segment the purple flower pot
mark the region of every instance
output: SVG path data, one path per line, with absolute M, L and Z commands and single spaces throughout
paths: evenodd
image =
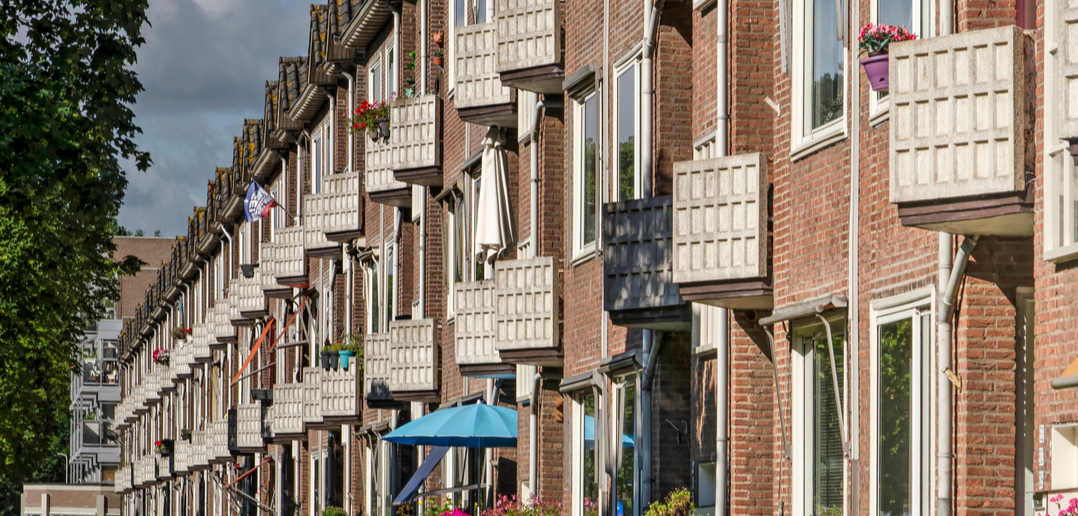
M 883 54 L 876 56 L 872 56 L 859 60 L 864 68 L 869 80 L 871 88 L 875 91 L 884 91 L 888 90 L 889 84 L 889 75 L 888 54 Z

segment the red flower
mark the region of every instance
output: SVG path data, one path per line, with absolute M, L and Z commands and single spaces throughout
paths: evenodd
M 162 442 L 160 440 L 156 440 L 158 441 L 155 441 L 155 446 L 159 447 L 162 446 Z

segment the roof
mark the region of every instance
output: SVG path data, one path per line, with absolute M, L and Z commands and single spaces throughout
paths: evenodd
M 311 5 L 310 26 L 308 77 L 308 82 L 312 84 L 326 85 L 334 83 L 335 79 L 323 66 L 329 62 L 327 58 L 329 27 L 329 15 L 327 6 Z
M 242 149 L 243 165 L 248 171 L 253 166 L 255 161 L 262 150 L 263 146 L 263 120 L 259 119 L 245 119 L 242 140 Z
M 288 112 L 293 105 L 297 102 L 307 83 L 308 76 L 307 72 L 308 62 L 306 57 L 281 57 L 279 61 L 279 73 L 278 86 L 279 90 L 277 98 L 278 114 L 276 118 L 277 130 L 299 129 L 303 126 L 295 122 L 283 114 Z
M 342 38 L 352 20 L 361 14 L 361 7 L 366 3 L 375 2 L 379 0 L 328 0 L 328 36 L 327 41 L 328 45 L 326 58 L 330 61 L 351 61 L 354 57 L 356 51 L 344 45 Z

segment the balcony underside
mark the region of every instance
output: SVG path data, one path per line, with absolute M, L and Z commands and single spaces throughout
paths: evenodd
M 408 184 L 432 187 L 441 187 L 443 184 L 443 176 L 441 166 L 432 166 L 413 169 L 399 170 L 394 170 L 394 176 L 397 181 L 403 182 Z
M 488 105 L 462 108 L 458 108 L 458 116 L 462 121 L 475 124 L 487 126 L 510 127 L 514 127 L 518 124 L 516 105 L 515 101 L 509 103 Z
M 499 352 L 501 360 L 506 363 L 511 364 L 550 366 L 562 366 L 564 357 L 561 347 L 557 348 L 544 348 L 501 350 Z
M 266 442 L 270 444 L 280 445 L 291 444 L 292 441 L 306 441 L 308 440 L 306 432 L 300 433 L 279 433 L 275 431 L 273 437 L 269 439 L 265 439 Z
M 516 373 L 516 369 L 514 364 L 504 363 L 492 363 L 490 364 L 459 364 L 459 369 L 461 376 L 467 377 L 503 379 L 514 378 Z
M 286 286 L 282 286 L 278 288 L 264 289 L 263 293 L 266 297 L 280 299 L 288 299 L 292 297 L 292 289 Z
M 770 279 L 751 279 L 751 280 L 716 282 L 686 283 L 678 284 L 682 297 L 687 301 L 714 306 L 733 309 L 773 309 L 773 288 Z
M 563 82 L 565 78 L 563 65 L 559 63 L 518 70 L 500 72 L 500 80 L 503 85 L 513 87 L 522 90 L 546 94 L 560 94 L 563 90 Z
M 1026 191 L 1016 192 L 1000 195 L 990 195 L 923 202 L 897 203 L 898 212 L 902 225 L 955 234 L 972 235 L 991 235 L 1030 236 L 1034 234 L 1034 205 L 1032 192 L 1028 189 Z
M 300 276 L 293 276 L 277 277 L 278 284 L 293 288 L 299 288 L 303 289 L 309 287 L 310 283 L 308 278 L 305 274 Z
M 426 390 L 422 391 L 394 391 L 392 395 L 394 402 L 438 402 L 441 398 L 438 390 Z
M 210 255 L 216 250 L 220 243 L 219 237 L 213 233 L 207 232 L 207 233 L 198 244 L 198 253 L 202 255 Z
M 198 271 L 197 264 L 193 261 L 187 261 L 184 265 L 180 271 L 181 278 L 188 280 L 193 279 L 196 275 Z
M 318 258 L 329 258 L 340 257 L 341 253 L 341 247 L 338 245 L 332 245 L 330 246 L 313 248 L 304 250 L 308 256 Z
M 383 204 L 402 208 L 409 207 L 412 201 L 410 188 L 400 188 L 394 189 L 368 192 L 371 201 Z
M 690 304 L 684 304 L 662 307 L 625 310 L 616 310 L 608 312 L 612 323 L 619 326 L 670 331 L 691 329 L 692 314 Z
M 364 237 L 364 230 L 360 229 L 353 230 L 334 232 L 326 232 L 325 235 L 326 239 L 333 242 L 342 243 L 347 243 L 355 239 Z

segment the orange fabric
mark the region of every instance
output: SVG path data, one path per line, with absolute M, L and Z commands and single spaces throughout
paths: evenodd
M 264 465 L 272 459 L 272 455 L 264 460 L 259 464 L 231 482 L 224 487 L 228 488 L 255 472 L 262 466 Z
M 1060 377 L 1078 376 L 1078 359 L 1075 359 L 1067 368 Z
M 282 330 L 273 341 L 268 351 L 273 351 L 277 344 L 287 331 L 287 330 L 295 320 L 297 316 L 301 313 L 307 299 L 308 298 L 304 297 L 299 306 Z
M 256 355 L 262 343 L 269 332 L 272 328 L 275 321 L 271 316 L 266 325 L 261 335 L 256 342 L 247 358 L 237 372 L 233 378 L 230 385 L 237 383 L 239 379 L 252 360 Z

